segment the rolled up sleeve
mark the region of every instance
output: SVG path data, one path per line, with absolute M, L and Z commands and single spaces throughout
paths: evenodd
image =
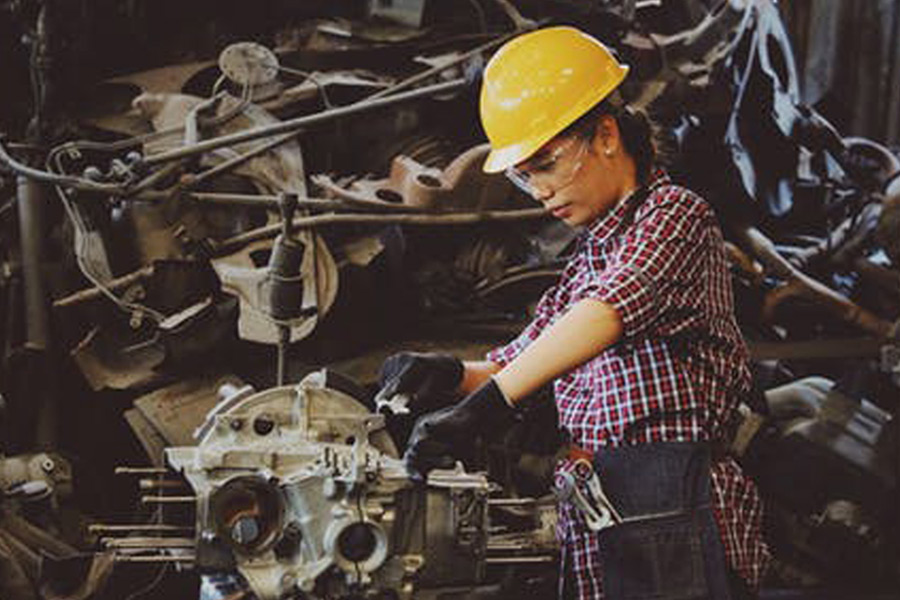
M 708 230 L 713 217 L 710 209 L 702 199 L 693 195 L 683 195 L 672 200 L 653 207 L 636 222 L 621 238 L 618 249 L 605 262 L 599 258 L 589 260 L 590 272 L 575 295 L 577 299 L 590 298 L 610 304 L 618 312 L 623 324 L 623 339 L 634 338 L 647 333 L 670 311 L 680 306 L 696 306 L 696 298 L 691 299 L 686 295 L 701 293 L 698 276 L 703 270 L 709 243 Z M 678 315 L 682 322 L 691 315 Z

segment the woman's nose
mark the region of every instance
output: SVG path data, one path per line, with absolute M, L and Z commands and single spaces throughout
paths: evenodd
M 532 194 L 533 198 L 543 203 L 545 203 L 553 197 L 554 193 L 551 187 L 532 186 Z

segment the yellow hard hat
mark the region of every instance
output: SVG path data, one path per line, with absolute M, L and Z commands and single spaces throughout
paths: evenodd
M 481 121 L 492 147 L 483 168 L 486 173 L 499 172 L 526 159 L 551 139 L 605 98 L 622 82 L 630 68 L 618 62 L 607 47 L 594 38 L 572 27 L 558 26 L 541 29 L 521 35 L 504 44 L 495 54 L 485 68 L 480 100 Z

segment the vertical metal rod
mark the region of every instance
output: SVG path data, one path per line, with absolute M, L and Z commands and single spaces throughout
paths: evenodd
M 289 325 L 283 324 L 278 324 L 279 336 L 279 341 L 277 347 L 277 361 L 276 386 L 283 386 L 285 383 L 285 370 L 286 356 L 289 345 L 291 333 L 291 329 Z
M 47 350 L 49 343 L 49 321 L 47 299 L 41 267 L 43 260 L 45 198 L 40 182 L 20 175 L 17 179 L 17 197 L 22 268 L 25 300 L 26 330 L 25 347 L 30 350 L 41 351 Z

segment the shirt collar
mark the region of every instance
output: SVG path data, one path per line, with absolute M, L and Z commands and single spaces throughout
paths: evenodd
M 586 235 L 598 243 L 603 243 L 619 228 L 628 215 L 633 213 L 647 195 L 641 192 L 643 188 L 650 192 L 657 187 L 670 183 L 669 175 L 662 168 L 656 168 L 651 172 L 647 184 L 642 188 L 638 188 L 622 199 L 607 213 L 586 227 Z

